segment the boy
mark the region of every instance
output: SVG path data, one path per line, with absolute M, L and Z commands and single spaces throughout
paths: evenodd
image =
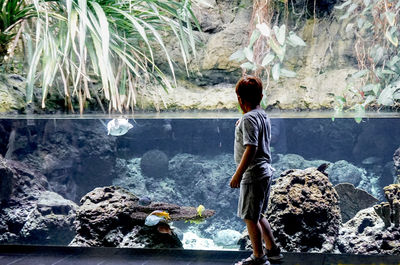
M 236 123 L 235 134 L 234 154 L 237 167 L 236 171 L 231 180 L 230 185 L 231 188 L 240 188 L 240 194 L 238 206 L 238 216 L 244 220 L 246 224 L 253 249 L 253 254 L 248 258 L 237 263 L 237 265 L 266 265 L 270 264 L 268 260 L 279 260 L 283 258 L 279 248 L 276 244 L 268 220 L 262 215 L 267 209 L 270 186 L 271 185 L 273 169 L 270 164 L 271 160 L 270 144 L 271 136 L 271 128 L 270 121 L 264 110 L 261 109 L 260 104 L 263 94 L 262 82 L 259 78 L 252 76 L 244 76 L 238 82 L 236 86 L 236 92 L 239 104 L 244 114 L 242 118 Z M 264 239 L 267 249 L 265 255 L 262 246 L 262 238 Z

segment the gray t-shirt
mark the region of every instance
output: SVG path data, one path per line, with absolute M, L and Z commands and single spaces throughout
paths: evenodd
M 242 179 L 241 183 L 245 184 L 254 182 L 266 177 L 271 176 L 274 170 L 271 166 L 271 153 L 270 149 L 271 133 L 271 129 L 270 120 L 264 110 L 260 109 L 254 109 L 244 114 L 243 116 L 239 121 L 235 129 L 234 155 L 236 164 L 239 165 L 247 144 L 257 146 L 257 150 L 254 158 L 245 172 Z

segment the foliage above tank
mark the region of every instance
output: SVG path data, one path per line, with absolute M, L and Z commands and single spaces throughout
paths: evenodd
M 103 96 L 109 101 L 109 110 L 116 110 L 120 111 L 132 109 L 136 103 L 136 93 L 138 89 L 145 89 L 144 83 L 154 81 L 160 84 L 167 90 L 173 85 L 164 72 L 160 70 L 154 60 L 154 50 L 159 47 L 166 56 L 173 80 L 175 83 L 174 66 L 163 40 L 168 31 L 175 37 L 185 64 L 190 56 L 195 54 L 195 40 L 192 30 L 192 23 L 197 23 L 190 6 L 190 1 L 177 2 L 168 0 L 162 1 L 146 0 L 104 1 L 100 0 L 94 1 L 72 0 L 62 1 L 34 0 L 30 5 L 21 0 L 18 5 L 12 0 L 0 1 L 1 12 L 0 17 L 9 16 L 4 18 L 4 22 L 10 22 L 10 27 L 5 23 L 0 23 L 1 27 L 8 27 L 0 33 L 10 42 L 13 35 L 7 32 L 20 21 L 31 17 L 35 14 L 34 19 L 22 24 L 24 41 L 26 48 L 26 60 L 29 64 L 27 79 L 27 102 L 33 102 L 35 81 L 41 80 L 42 107 L 44 108 L 47 95 L 58 91 L 64 95 L 69 109 L 73 111 L 72 97 L 78 99 L 80 112 L 84 109 L 86 100 L 93 96 L 97 98 L 100 105 L 99 96 Z M 102 82 L 100 87 L 94 86 L 98 82 Z

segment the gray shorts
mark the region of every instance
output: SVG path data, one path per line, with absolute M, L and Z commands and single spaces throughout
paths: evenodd
M 257 221 L 262 218 L 261 214 L 266 212 L 268 206 L 268 202 L 270 193 L 270 189 L 272 177 L 267 177 L 253 183 L 244 184 L 240 183 L 240 194 L 239 198 L 237 216 L 243 219 L 249 219 L 255 221 Z

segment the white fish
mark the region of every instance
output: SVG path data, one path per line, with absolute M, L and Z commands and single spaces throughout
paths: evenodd
M 157 225 L 160 221 L 165 220 L 165 218 L 150 214 L 150 215 L 147 216 L 145 220 L 145 225 L 149 226 L 153 226 Z
M 119 136 L 126 134 L 132 127 L 133 129 L 133 125 L 129 123 L 128 119 L 125 119 L 122 118 L 118 119 L 114 119 L 109 122 L 108 123 L 107 125 L 108 135 Z

